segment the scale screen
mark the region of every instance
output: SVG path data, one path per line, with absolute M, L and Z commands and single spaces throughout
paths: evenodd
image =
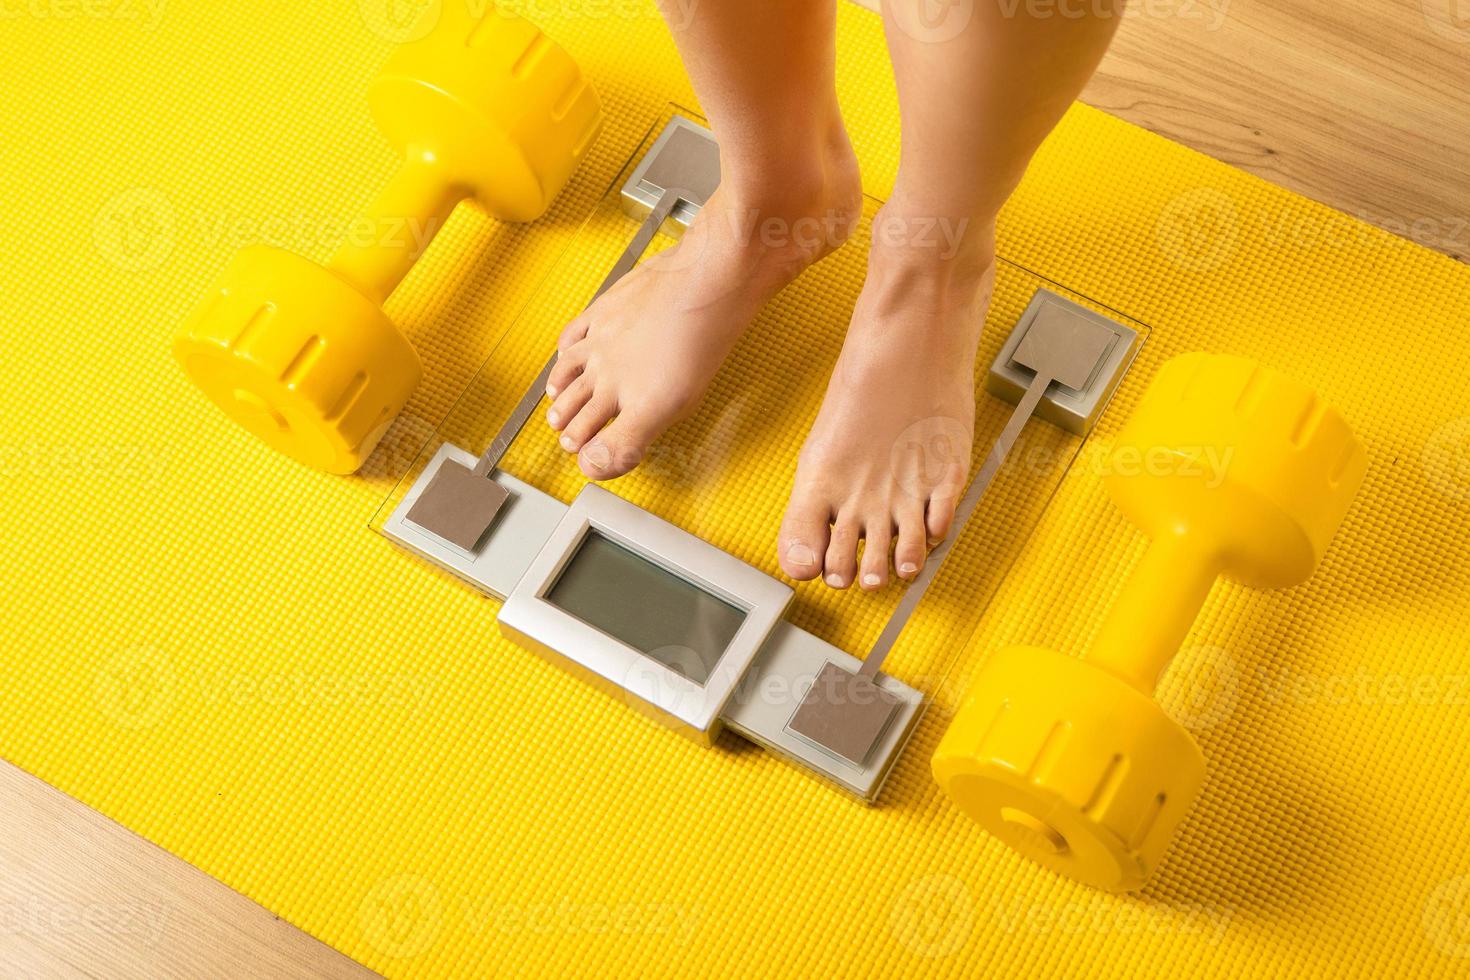
M 746 612 L 591 529 L 544 598 L 548 602 L 590 626 L 614 638 L 703 687 L 747 618 Z

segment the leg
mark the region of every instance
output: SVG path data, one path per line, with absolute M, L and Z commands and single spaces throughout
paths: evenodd
M 609 479 L 633 470 L 657 435 L 692 412 L 735 342 L 764 304 L 806 268 L 845 240 L 861 212 L 861 190 L 856 161 L 841 121 L 835 90 L 835 0 L 700 0 L 663 0 L 680 51 L 721 146 L 722 183 L 679 245 L 644 262 L 568 327 L 560 340 L 561 360 L 551 379 L 548 421 L 590 479 Z M 782 235 L 756 229 L 784 228 Z
M 889 577 L 889 541 L 900 578 L 917 576 L 931 542 L 949 533 L 954 509 L 967 483 L 973 439 L 975 354 L 994 279 L 995 219 L 1038 147 L 1097 67 L 1121 15 L 1123 0 L 1049 8 L 1046 16 L 1000 0 L 977 0 L 948 7 L 935 0 L 884 0 L 884 18 L 897 81 L 902 121 L 902 154 L 894 194 L 875 221 L 868 278 L 818 419 L 804 448 L 779 545 L 781 566 L 794 579 L 822 577 L 833 587 L 883 588 Z M 923 29 L 935 14 L 969 17 L 963 29 L 944 39 Z M 866 541 L 859 568 L 858 541 Z

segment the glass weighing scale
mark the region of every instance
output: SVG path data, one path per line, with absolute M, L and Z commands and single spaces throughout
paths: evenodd
M 504 635 L 706 746 L 738 735 L 870 803 L 875 800 L 929 704 L 954 700 L 945 683 L 950 665 L 976 628 L 996 588 L 1147 337 L 1147 327 L 1003 260 L 981 352 L 991 396 L 977 400 L 975 475 L 948 542 L 937 547 L 916 581 L 877 593 L 836 592 L 819 582 L 794 588 L 775 566 L 776 533 L 808 418 L 793 415 L 824 388 L 866 269 L 864 239 L 879 202 L 868 200 L 858 239 L 821 263 L 769 304 L 722 370 L 697 417 L 668 431 L 637 471 L 607 486 L 588 483 L 540 417 L 557 334 L 578 312 L 648 252 L 674 242 L 718 183 L 718 148 L 695 114 L 673 107 L 648 134 L 567 251 L 374 519 L 374 526 L 397 545 L 501 603 L 497 621 Z M 973 575 L 940 575 L 952 548 Z M 1005 507 L 976 508 L 988 492 Z

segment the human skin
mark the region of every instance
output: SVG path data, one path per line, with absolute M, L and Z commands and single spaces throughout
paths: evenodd
M 1097 68 L 1120 18 L 1124 0 L 1105 0 L 1069 6 L 1006 0 L 885 0 L 883 14 L 901 112 L 901 154 L 893 192 L 875 219 L 867 277 L 821 407 L 803 449 L 778 542 L 779 565 L 791 578 L 875 590 L 918 574 L 931 544 L 948 535 L 972 456 L 976 350 L 994 283 L 996 218 L 1039 146 Z M 839 111 L 835 85 L 835 0 L 662 0 L 676 43 L 721 147 L 722 183 L 679 244 L 643 263 L 569 325 L 559 341 L 561 359 L 550 380 L 548 421 L 588 478 L 607 481 L 635 468 L 660 433 L 695 410 L 721 364 L 761 307 L 800 273 L 846 242 L 861 211 L 861 175 Z

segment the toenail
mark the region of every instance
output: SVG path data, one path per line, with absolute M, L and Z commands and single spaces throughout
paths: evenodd
M 558 425 L 560 421 L 559 413 L 553 409 L 548 411 L 547 418 L 550 425 L 554 427 Z
M 836 574 L 832 574 L 826 577 L 826 584 L 834 588 L 842 588 L 846 585 L 845 580 L 842 576 Z
M 583 458 L 597 470 L 604 470 L 612 465 L 612 454 L 606 446 L 597 441 L 586 446 L 582 451 Z
M 564 435 L 560 440 L 561 447 L 568 452 L 577 452 L 576 442 L 569 436 Z
M 815 555 L 812 549 L 804 544 L 796 543 L 789 547 L 786 554 L 788 561 L 797 566 L 809 567 L 815 564 Z
M 899 567 L 899 573 L 905 576 L 910 576 L 915 574 L 919 571 L 919 567 L 913 563 L 905 563 Z
M 864 585 L 870 587 L 878 587 L 881 583 L 881 579 L 879 575 L 870 573 L 864 576 L 863 581 Z

